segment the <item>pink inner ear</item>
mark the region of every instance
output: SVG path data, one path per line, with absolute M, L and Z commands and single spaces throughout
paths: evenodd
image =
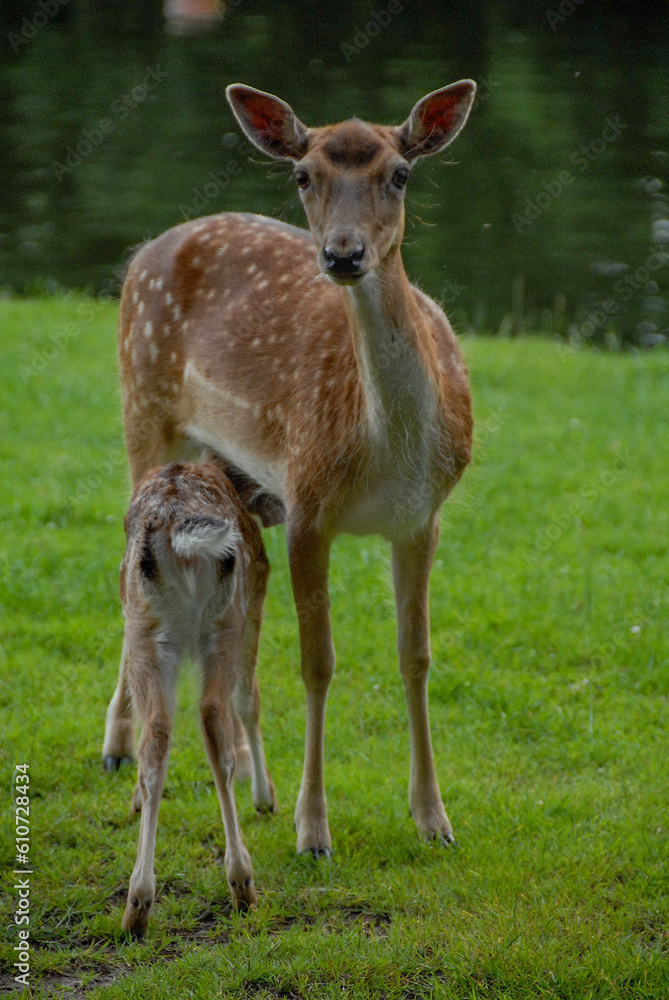
M 419 119 L 426 135 L 436 131 L 448 133 L 456 123 L 457 113 L 460 106 L 469 93 L 469 87 L 463 86 L 440 95 L 436 95 L 427 101 L 419 109 Z
M 285 118 L 280 112 L 276 103 L 269 98 L 254 95 L 244 101 L 244 109 L 251 125 L 257 132 L 268 132 L 275 137 L 282 137 Z

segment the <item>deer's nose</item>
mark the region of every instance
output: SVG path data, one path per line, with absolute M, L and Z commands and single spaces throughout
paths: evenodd
M 329 273 L 342 276 L 354 274 L 358 272 L 363 261 L 365 251 L 363 246 L 359 245 L 347 254 L 336 253 L 331 247 L 327 246 L 323 249 L 323 257 Z

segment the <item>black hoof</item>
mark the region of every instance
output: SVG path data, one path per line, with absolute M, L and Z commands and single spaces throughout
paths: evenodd
M 103 759 L 103 769 L 107 772 L 112 773 L 118 771 L 121 765 L 132 763 L 132 758 L 125 756 L 121 757 L 115 756 L 105 756 Z
M 299 856 L 311 856 L 317 860 L 321 858 L 327 861 L 331 861 L 332 853 L 329 848 L 313 848 L 309 847 L 299 852 Z

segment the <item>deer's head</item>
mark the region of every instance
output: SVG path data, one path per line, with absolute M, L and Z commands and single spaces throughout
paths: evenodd
M 404 229 L 404 190 L 415 159 L 439 152 L 457 136 L 468 118 L 477 86 L 472 80 L 463 80 L 427 95 L 415 105 L 406 121 L 398 127 L 372 125 L 353 118 L 338 124 L 310 129 L 300 122 L 289 105 L 274 96 L 237 83 L 226 88 L 227 98 L 245 135 L 255 146 L 270 157 L 294 161 L 294 175 L 317 248 L 319 269 L 337 284 L 355 284 L 401 243 Z

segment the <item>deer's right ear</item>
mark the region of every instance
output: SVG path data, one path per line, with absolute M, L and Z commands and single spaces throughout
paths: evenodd
M 246 137 L 262 152 L 274 158 L 300 160 L 306 152 L 309 131 L 296 117 L 290 106 L 273 95 L 239 84 L 233 84 L 226 87 L 226 97 L 239 124 Z

